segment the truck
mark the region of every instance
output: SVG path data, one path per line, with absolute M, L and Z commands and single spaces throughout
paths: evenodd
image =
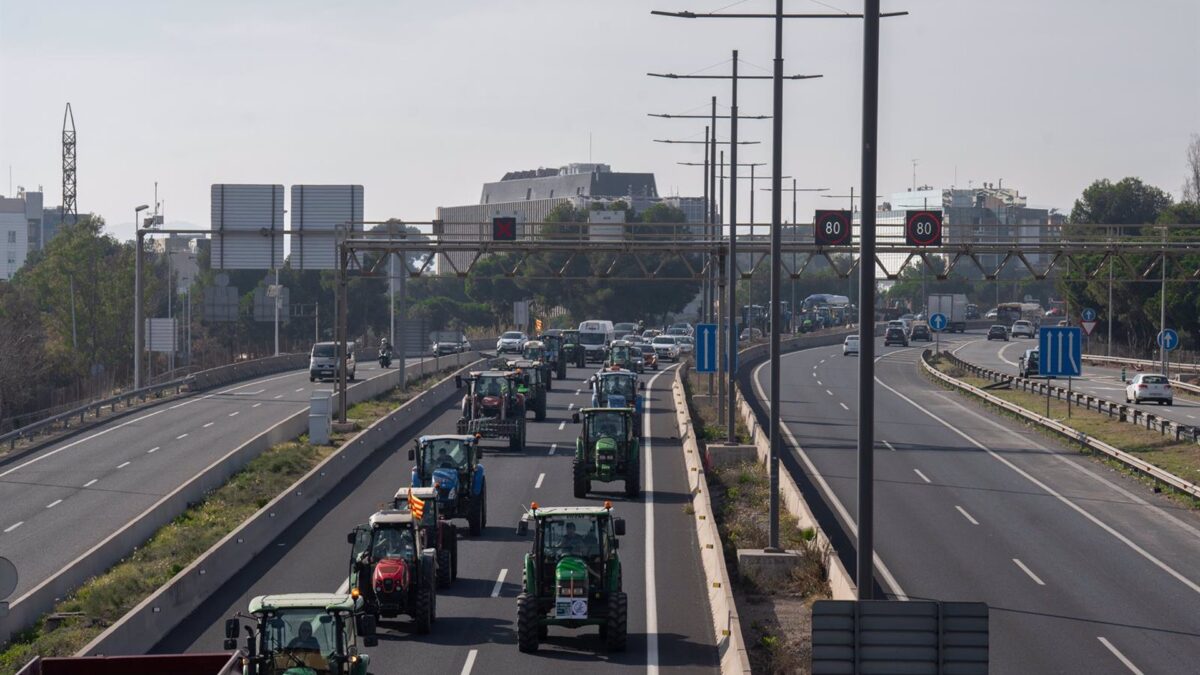
M 966 329 L 968 298 L 963 294 L 933 294 L 928 297 L 927 312 L 927 317 L 939 313 L 944 314 L 948 321 L 945 332 L 956 332 L 963 333 Z

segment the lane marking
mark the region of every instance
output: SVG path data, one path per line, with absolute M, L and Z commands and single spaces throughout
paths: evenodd
M 843 402 L 839 402 L 839 404 L 844 410 L 848 411 L 850 410 L 848 406 Z
M 63 499 L 58 499 L 44 507 L 48 509 L 49 509 L 54 507 L 61 503 L 62 503 Z
M 1035 574 L 1023 562 L 1016 558 L 1013 558 L 1012 561 L 1032 579 L 1039 585 L 1045 586 L 1045 583 Z
M 147 451 L 147 454 L 151 454 L 155 452 L 160 449 L 160 446 L 155 446 Z
M 892 445 L 892 443 L 886 440 L 882 440 L 881 442 L 891 451 L 895 452 L 896 448 Z
M 1098 636 L 1098 640 L 1124 665 L 1133 673 L 1137 675 L 1144 675 L 1142 671 L 1138 668 L 1114 646 L 1105 638 L 1101 636 Z
M 558 428 L 559 432 L 560 431 L 564 430 L 565 428 L 566 421 L 565 420 L 561 422 Z
M 82 486 L 85 488 L 89 487 L 92 485 L 98 482 L 98 479 L 93 479 Z
M 833 396 L 833 392 L 827 389 L 826 388 L 826 392 L 829 396 Z
M 822 364 L 826 362 L 826 359 L 821 359 L 819 362 L 819 364 Z
M 918 469 L 914 468 L 913 471 L 923 480 L 927 483 L 931 483 L 931 480 L 926 476 Z
M 222 395 L 232 393 L 249 387 L 290 377 L 294 377 L 304 371 L 293 371 L 293 372 L 273 377 L 257 380 L 221 391 L 216 393 Z
M 967 434 L 943 420 L 935 414 L 926 410 L 910 398 L 889 385 L 876 378 L 876 382 L 933 419 L 946 428 L 986 453 L 1088 520 L 1102 529 L 1150 562 L 1186 586 L 1194 592 L 1200 595 L 1200 585 L 1188 578 L 1094 515 L 1073 502 L 1043 482 Z M 956 406 L 965 409 L 960 403 Z
M 252 396 L 260 394 L 265 392 L 265 389 L 258 389 L 260 390 L 242 392 L 238 392 L 233 395 L 237 396 Z
M 240 415 L 240 411 L 236 411 L 229 413 L 228 417 L 233 417 L 238 415 L 239 413 Z
M 956 505 L 955 508 L 970 522 L 974 525 L 979 525 L 979 522 L 972 517 L 962 506 Z
M 819 386 L 823 386 L 823 382 L 822 381 L 818 379 L 817 382 L 817 383 Z
M 577 389 L 575 392 L 576 397 L 577 396 L 581 394 L 581 389 Z
M 781 429 L 791 445 L 797 452 L 809 473 L 816 480 L 821 491 L 825 497 L 832 505 L 853 538 L 857 539 L 858 533 L 857 523 L 850 515 L 847 509 L 817 469 L 786 423 L 781 420 Z M 892 593 L 897 600 L 906 601 L 910 599 L 900 586 L 892 573 L 876 552 L 873 556 L 877 572 L 882 578 L 884 583 L 892 589 Z M 758 366 L 752 374 L 753 384 L 761 402 L 769 411 L 769 399 L 766 395 L 761 383 L 761 373 L 763 368 L 771 362 L 769 360 Z M 805 352 L 793 352 L 800 355 Z M 876 361 L 883 357 L 878 357 Z
M 116 430 L 131 425 L 167 411 L 163 409 L 148 414 L 103 430 L 83 438 L 41 455 L 5 471 L 0 474 L 0 479 L 23 468 L 48 458 L 68 449 Z
M 539 489 L 541 486 L 545 477 L 545 473 L 540 473 L 535 483 L 535 489 Z
M 568 407 L 568 412 L 569 412 L 573 409 L 575 404 L 574 403 L 570 403 Z
M 552 443 L 552 444 L 549 450 L 548 455 L 552 456 L 556 453 L 557 443 Z
M 20 521 L 5 529 L 3 533 L 9 533 L 23 525 L 24 521 Z
M 1008 364 L 1015 367 L 1019 367 L 1019 363 L 1009 359 L 1004 356 L 1005 351 L 1011 347 L 1019 345 L 1023 343 L 1009 342 L 1000 348 L 997 353 L 998 358 Z
M 348 593 L 349 589 L 349 577 L 348 576 L 340 585 L 335 593 L 338 595 L 344 595 Z
M 210 422 L 203 425 L 202 428 L 207 428 L 213 426 L 214 422 Z
M 176 440 L 181 440 L 187 437 L 189 433 L 184 433 L 176 437 Z
M 466 660 L 460 675 L 470 675 L 477 656 L 478 650 L 476 649 L 470 649 Z
M 251 406 L 252 408 L 256 408 L 262 405 L 262 402 L 257 402 L 259 403 L 256 403 Z
M 507 568 L 503 568 L 499 573 L 497 580 L 491 593 L 491 597 L 495 598 L 499 596 L 501 590 L 508 571 Z
M 283 394 L 278 394 L 280 395 L 276 395 L 272 398 L 276 399 L 279 399 L 283 397 Z
M 117 469 L 122 469 L 131 464 L 131 461 L 127 461 L 117 466 Z
M 298 388 L 294 391 L 297 393 L 303 392 L 306 389 L 302 387 L 300 388 Z

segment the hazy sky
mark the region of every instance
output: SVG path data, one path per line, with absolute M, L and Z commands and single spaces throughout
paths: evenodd
M 770 69 L 772 25 L 766 20 L 686 20 L 650 16 L 649 9 L 713 11 L 732 0 L 308 1 L 249 2 L 0 0 L 0 167 L 28 190 L 44 185 L 47 205 L 60 203 L 60 132 L 64 103 L 71 101 L 78 130 L 78 209 L 102 214 L 119 237 L 131 236 L 132 206 L 151 201 L 157 179 L 169 222 L 208 227 L 210 183 L 363 183 L 367 218 L 429 220 L 437 206 L 477 203 L 481 184 L 510 171 L 589 160 L 607 163 L 615 170 L 655 172 L 661 194 L 700 195 L 701 169 L 675 163 L 701 160 L 701 146 L 662 145 L 652 138 L 702 138 L 704 122 L 652 120 L 645 113 L 707 111 L 711 94 L 728 105 L 728 81 L 670 81 L 647 78 L 645 72 L 727 71 L 731 49 L 739 48 L 746 74 Z M 1179 196 L 1188 136 L 1200 131 L 1200 7 L 1196 0 L 884 0 L 884 10 L 907 9 L 912 15 L 883 21 L 879 185 L 883 194 L 909 187 L 915 157 L 918 182 L 938 186 L 999 181 L 1022 190 L 1034 205 L 1068 209 L 1083 187 L 1096 178 L 1136 175 Z M 824 79 L 786 84 L 784 168 L 805 187 L 829 187 L 842 194 L 859 181 L 862 27 L 857 20 L 789 21 L 785 28 L 785 71 L 825 75 Z M 742 150 L 742 161 L 770 161 L 769 122 L 743 122 L 743 138 L 765 141 Z M 743 82 L 740 105 L 744 115 L 770 112 L 770 84 Z M 835 200 L 801 196 L 801 220 Z M 827 11 L 812 0 L 787 0 L 789 11 Z M 737 10 L 770 11 L 770 0 L 744 0 Z M 824 4 L 851 11 L 862 9 L 857 0 L 829 0 Z M 767 194 L 759 192 L 758 221 L 769 219 Z M 748 201 L 743 191 L 741 221 L 748 221 Z

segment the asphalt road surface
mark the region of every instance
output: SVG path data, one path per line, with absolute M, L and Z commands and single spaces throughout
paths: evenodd
M 333 388 L 333 382 L 310 383 L 307 369 L 258 378 L 214 391 L 172 400 L 101 424 L 27 455 L 0 464 L 0 556 L 10 559 L 18 569 L 19 585 L 9 600 L 14 600 L 82 554 L 228 452 L 291 415 L 308 407 L 312 390 Z M 360 381 L 384 374 L 377 363 L 359 363 L 356 374 Z
M 683 511 L 690 492 L 671 405 L 670 374 L 646 373 L 647 427 L 643 440 L 643 496 L 631 502 L 624 498 L 622 482 L 600 484 L 584 503 L 614 502 L 614 512 L 627 519 L 627 534 L 621 541 L 624 587 L 629 596 L 629 641 L 626 653 L 607 654 L 592 627 L 575 631 L 554 627 L 536 655 L 521 654 L 516 647 L 515 619 L 524 556 L 533 540 L 515 534 L 522 506 L 536 500 L 542 506 L 578 504 L 571 490 L 571 461 L 579 428 L 570 421 L 570 412 L 589 405 L 591 393 L 583 381 L 593 370 L 571 368 L 567 380 L 554 381 L 545 422 L 529 422 L 527 447 L 523 453 L 509 453 L 502 443 L 484 441 L 488 491 L 488 527 L 478 540 L 461 534 L 459 577 L 449 589 L 439 590 L 436 624 L 428 636 L 416 636 L 406 617 L 382 623 L 379 646 L 371 649 L 372 671 L 379 675 L 417 669 L 422 673 L 633 672 L 715 672 L 717 654 L 692 518 Z M 457 399 L 429 415 L 418 434 L 402 435 L 367 461 L 357 479 L 316 505 L 276 541 L 272 555 L 259 557 L 178 626 L 155 650 L 162 653 L 212 651 L 221 647 L 224 619 L 246 609 L 252 596 L 269 593 L 336 590 L 343 587 L 350 564 L 345 535 L 391 498 L 397 488 L 408 484 L 410 468 L 406 453 L 416 435 L 428 433 L 452 433 L 458 414 Z
M 875 499 L 876 581 L 883 594 L 896 598 L 983 601 L 991 606 L 991 673 L 1194 673 L 1200 648 L 1200 517 L 1131 479 L 1004 418 L 994 416 L 925 379 L 917 370 L 920 347 L 884 348 L 877 346 Z M 839 346 L 798 351 L 783 356 L 781 396 L 788 451 L 782 461 L 805 490 L 852 574 L 856 521 L 857 357 L 844 357 Z M 769 369 L 755 368 L 760 401 L 769 385 Z M 983 336 L 968 334 L 953 340 L 970 341 Z

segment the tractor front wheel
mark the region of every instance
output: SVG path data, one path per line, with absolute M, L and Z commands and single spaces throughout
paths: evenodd
M 580 499 L 586 498 L 590 488 L 590 481 L 587 476 L 587 468 L 584 462 L 577 458 L 573 460 L 573 493 L 575 498 Z
M 483 500 L 481 495 L 472 498 L 469 508 L 467 518 L 469 529 L 470 536 L 480 536 L 483 528 Z
M 417 634 L 427 634 L 430 632 L 434 618 L 434 604 L 435 592 L 432 584 L 427 582 L 422 584 L 417 591 L 414 616 L 416 627 Z
M 449 546 L 451 553 L 451 576 L 452 580 L 456 580 L 458 576 L 458 560 L 459 556 L 458 549 L 458 538 L 456 526 L 452 525 L 448 527 L 450 541 Z
M 612 652 L 621 652 L 625 650 L 627 639 L 627 595 L 621 591 L 615 591 L 609 594 L 608 605 L 608 610 L 603 638 L 607 649 Z
M 536 421 L 544 421 L 546 417 L 547 403 L 546 397 L 542 396 L 536 403 L 534 408 Z
M 625 484 L 625 490 L 627 498 L 634 499 L 638 497 L 640 493 L 640 462 L 636 459 L 628 463 Z
M 540 633 L 539 628 L 539 615 L 536 597 L 523 592 L 517 597 L 517 607 L 518 615 L 517 620 L 518 646 L 520 651 L 526 653 L 534 653 L 538 650 Z
M 549 369 L 545 369 L 544 372 L 546 376 L 545 379 L 545 387 L 546 391 L 552 391 L 552 381 L 551 372 Z

